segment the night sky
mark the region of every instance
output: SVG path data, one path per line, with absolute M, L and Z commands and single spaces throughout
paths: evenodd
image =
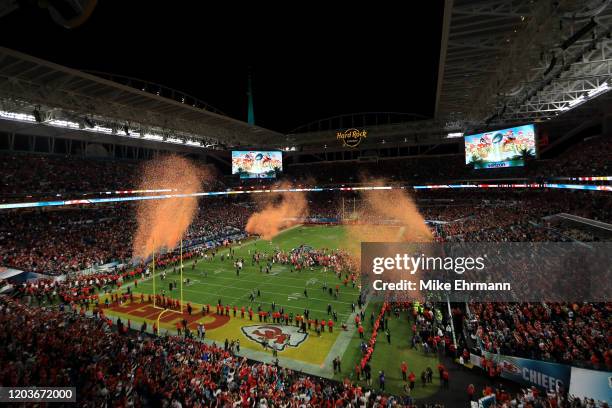
M 302 7 L 266 4 L 248 5 L 237 2 L 224 8 L 210 7 L 208 2 L 181 1 L 163 2 L 124 0 L 100 0 L 92 16 L 82 27 L 68 30 L 54 23 L 46 11 L 34 5 L 17 11 L 0 19 L 0 45 L 77 69 L 95 70 L 139 78 L 174 88 L 195 96 L 235 118 L 247 120 L 247 79 L 250 66 L 253 79 L 256 124 L 285 133 L 310 121 L 352 112 L 385 111 L 418 113 L 429 117 L 433 115 L 442 17 L 442 0 L 396 2 L 393 7 L 370 3 L 331 10 L 323 3 L 314 7 L 312 2 L 302 3 Z

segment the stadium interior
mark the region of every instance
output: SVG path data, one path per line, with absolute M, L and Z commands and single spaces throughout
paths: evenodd
M 278 132 L 256 121 L 257 95 L 248 83 L 247 115 L 227 114 L 200 99 L 208 97 L 130 76 L 68 67 L 15 47 L 0 47 L 0 403 L 46 403 L 11 391 L 23 387 L 74 390 L 60 405 L 91 407 L 608 407 L 612 402 L 612 97 L 612 9 L 610 0 L 441 0 L 433 112 L 427 115 L 389 111 L 343 113 Z M 480 290 L 459 299 L 444 291 L 381 293 L 371 287 L 365 260 L 369 242 L 402 244 L 409 251 L 424 243 L 449 252 L 483 244 L 503 258 L 516 243 L 533 252 L 517 253 L 506 267 L 507 276 L 489 275 L 487 284 L 501 278 L 532 291 L 488 302 Z M 104 1 L 49 1 L 43 13 L 56 28 L 76 33 L 92 24 Z M 563 271 L 547 258 L 539 259 L 547 284 L 539 287 L 527 266 L 541 246 L 567 262 Z M 22 12 L 26 2 L 0 0 L 0 25 Z M 565 273 L 590 286 L 586 292 L 563 284 Z

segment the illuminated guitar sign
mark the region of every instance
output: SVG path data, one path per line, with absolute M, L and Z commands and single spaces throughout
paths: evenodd
M 367 137 L 367 130 L 360 130 L 353 128 L 342 131 L 336 131 L 336 137 L 338 140 L 342 140 L 344 146 L 353 148 L 358 146 L 361 142 L 361 141 Z

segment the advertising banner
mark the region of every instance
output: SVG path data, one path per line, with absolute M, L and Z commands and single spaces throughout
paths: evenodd
M 495 362 L 497 365 L 502 367 L 502 377 L 527 386 L 535 386 L 550 391 L 555 391 L 559 388 L 568 389 L 570 383 L 571 367 L 566 365 L 547 362 L 484 352 L 485 357 Z

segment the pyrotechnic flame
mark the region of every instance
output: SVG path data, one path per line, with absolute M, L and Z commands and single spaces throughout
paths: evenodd
M 264 240 L 269 240 L 276 236 L 283 229 L 297 222 L 294 219 L 304 218 L 308 213 L 307 200 L 304 192 L 282 192 L 262 195 L 260 205 L 261 210 L 251 215 L 246 226 L 246 231 L 250 233 L 260 235 Z M 288 183 L 284 182 L 274 188 L 288 189 L 293 187 Z
M 146 200 L 138 202 L 136 211 L 138 227 L 133 242 L 133 258 L 144 259 L 163 248 L 170 249 L 175 248 L 193 220 L 198 210 L 197 197 L 178 198 L 154 200 Z M 176 155 L 172 155 L 146 162 L 144 166 L 138 189 L 147 189 L 177 188 L 180 193 L 190 194 L 202 191 L 203 182 L 210 177 L 209 172 L 202 168 L 198 167 L 187 159 Z

